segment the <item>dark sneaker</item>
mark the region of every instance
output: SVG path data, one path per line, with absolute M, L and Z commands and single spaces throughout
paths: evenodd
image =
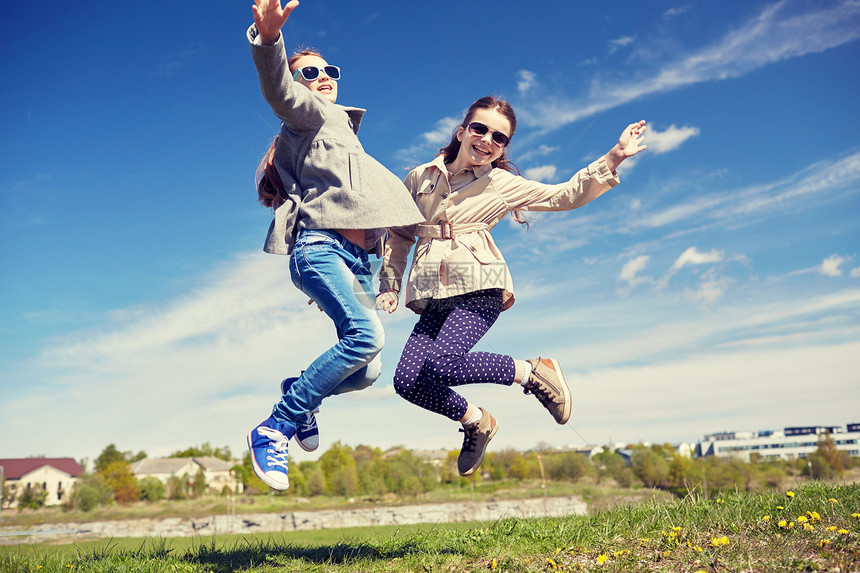
M 307 412 L 304 420 L 299 421 L 296 425 L 296 432 L 295 437 L 298 444 L 303 450 L 310 452 L 316 450 L 319 446 L 319 431 L 316 419 L 314 414 L 319 412 L 318 408 L 311 412 Z M 299 378 L 295 377 L 284 379 L 281 384 L 282 395 L 287 393 L 290 387 Z
M 483 415 L 479 422 L 459 430 L 465 434 L 462 448 L 458 458 L 458 470 L 460 475 L 466 477 L 473 474 L 480 466 L 483 460 L 488 443 L 495 435 L 498 429 L 498 424 L 490 413 L 481 408 Z
M 247 440 L 251 456 L 252 466 L 256 475 L 267 485 L 276 490 L 285 490 L 289 488 L 288 471 L 288 446 L 289 440 L 296 432 L 295 426 L 289 422 L 279 422 L 271 416 L 250 431 Z
M 550 413 L 558 424 L 566 424 L 570 417 L 572 408 L 571 393 L 557 360 L 539 358 L 527 361 L 532 365 L 532 371 L 528 381 L 522 383 L 524 394 L 533 394 Z

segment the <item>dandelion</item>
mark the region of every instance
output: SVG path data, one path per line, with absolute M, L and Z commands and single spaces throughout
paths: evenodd
M 793 522 L 789 522 L 788 527 L 790 529 L 792 529 L 795 525 L 796 524 L 792 521 Z
M 784 507 L 782 506 L 777 506 L 777 509 L 780 510 L 784 510 Z
M 793 491 L 787 491 L 786 494 L 786 496 L 790 498 L 794 498 L 795 496 L 795 492 Z
M 613 556 L 616 557 L 622 556 L 630 553 L 630 551 L 625 549 L 626 550 L 620 550 L 613 553 Z
M 852 513 L 851 517 L 856 519 L 860 519 L 860 513 Z
M 832 504 L 837 504 L 840 502 L 837 499 L 833 498 L 829 498 L 828 501 Z
M 550 558 L 546 558 L 546 562 L 553 568 L 551 569 L 558 569 L 558 565 L 557 564 L 554 560 Z
M 599 565 L 603 565 L 608 559 L 608 555 L 606 554 L 601 554 L 597 556 L 596 561 Z
M 804 523 L 803 526 L 804 530 L 807 531 L 813 531 L 814 529 L 814 527 L 808 523 Z
M 813 521 L 820 521 L 821 517 L 819 513 L 814 511 L 812 512 L 807 512 L 807 516 Z
M 671 555 L 671 551 L 667 550 L 665 550 L 664 552 L 663 550 L 662 556 L 667 558 Z
M 729 539 L 728 537 L 724 536 L 723 537 L 717 538 L 713 538 L 711 541 L 711 546 L 716 547 L 722 546 L 726 546 L 730 544 Z
M 778 523 L 778 527 L 781 528 L 787 528 L 787 524 L 786 520 L 780 520 Z
M 497 567 L 497 560 L 494 558 L 493 558 L 490 564 L 490 568 L 491 570 L 495 570 Z
M 693 550 L 697 552 L 703 552 L 703 549 L 701 547 L 697 546 L 693 547 Z
M 845 529 L 839 529 L 837 532 L 838 534 L 845 535 L 849 534 L 849 531 Z
M 799 516 L 796 520 L 800 523 L 806 523 L 808 520 L 809 519 L 805 516 Z
M 828 526 L 826 529 L 826 531 L 833 532 L 831 531 L 836 531 L 837 527 L 835 526 Z
M 830 544 L 830 541 L 826 539 L 821 539 L 818 544 L 819 544 L 819 547 L 823 547 Z
M 766 515 L 762 518 L 764 522 L 769 522 L 771 518 L 771 516 L 770 515 Z

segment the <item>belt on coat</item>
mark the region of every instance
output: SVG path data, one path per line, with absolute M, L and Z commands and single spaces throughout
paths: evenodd
M 476 232 L 492 228 L 492 226 L 485 223 L 476 223 L 454 224 L 445 221 L 441 221 L 436 224 L 418 224 L 415 231 L 415 236 L 420 238 L 443 239 L 453 239 L 456 234 Z

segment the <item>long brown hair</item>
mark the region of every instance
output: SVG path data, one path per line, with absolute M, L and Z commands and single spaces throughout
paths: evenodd
M 465 128 L 472 120 L 478 109 L 496 110 L 509 121 L 511 128 L 510 136 L 511 140 L 516 130 L 516 115 L 511 105 L 505 100 L 492 96 L 486 96 L 477 100 L 471 105 L 466 113 L 463 121 L 454 132 L 448 145 L 440 149 L 438 154 L 443 156 L 444 163 L 448 164 L 455 160 L 459 152 L 461 143 L 457 136 L 460 127 Z M 491 162 L 492 166 L 514 173 L 519 174 L 519 170 L 507 157 L 505 148 L 499 158 Z
M 274 154 L 280 136 L 275 136 L 270 146 L 258 165 L 255 174 L 255 182 L 258 193 L 258 201 L 263 205 L 270 208 L 276 208 L 285 202 L 286 197 L 282 182 L 274 164 Z M 320 53 L 312 49 L 300 49 L 293 53 L 288 60 L 289 69 L 299 59 L 305 56 L 314 56 L 322 58 Z
M 465 128 L 472 120 L 478 109 L 496 110 L 509 121 L 511 128 L 510 138 L 512 139 L 515 132 L 517 123 L 515 113 L 512 107 L 506 100 L 493 96 L 485 96 L 475 101 L 468 109 L 462 122 L 453 133 L 452 138 L 448 145 L 440 149 L 438 155 L 442 155 L 444 164 L 449 164 L 455 160 L 461 147 L 461 142 L 457 137 L 457 133 L 461 127 Z M 492 166 L 520 176 L 520 171 L 514 163 L 507 158 L 507 146 L 498 158 L 491 163 Z M 528 228 L 529 224 L 523 217 L 521 211 L 512 211 L 511 215 L 517 222 Z

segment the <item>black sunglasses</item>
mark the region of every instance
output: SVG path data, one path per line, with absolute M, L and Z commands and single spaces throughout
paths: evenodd
M 473 136 L 482 137 L 486 135 L 491 130 L 488 126 L 475 120 L 474 122 L 469 123 L 467 127 L 469 131 Z M 491 137 L 494 144 L 501 148 L 506 147 L 510 141 L 510 137 L 502 132 L 498 131 L 492 131 Z
M 322 73 L 332 80 L 339 80 L 341 76 L 340 68 L 336 66 L 327 65 L 322 68 L 314 66 L 304 66 L 296 70 L 292 78 L 295 80 L 300 76 L 307 81 L 312 81 L 317 79 L 320 75 Z

